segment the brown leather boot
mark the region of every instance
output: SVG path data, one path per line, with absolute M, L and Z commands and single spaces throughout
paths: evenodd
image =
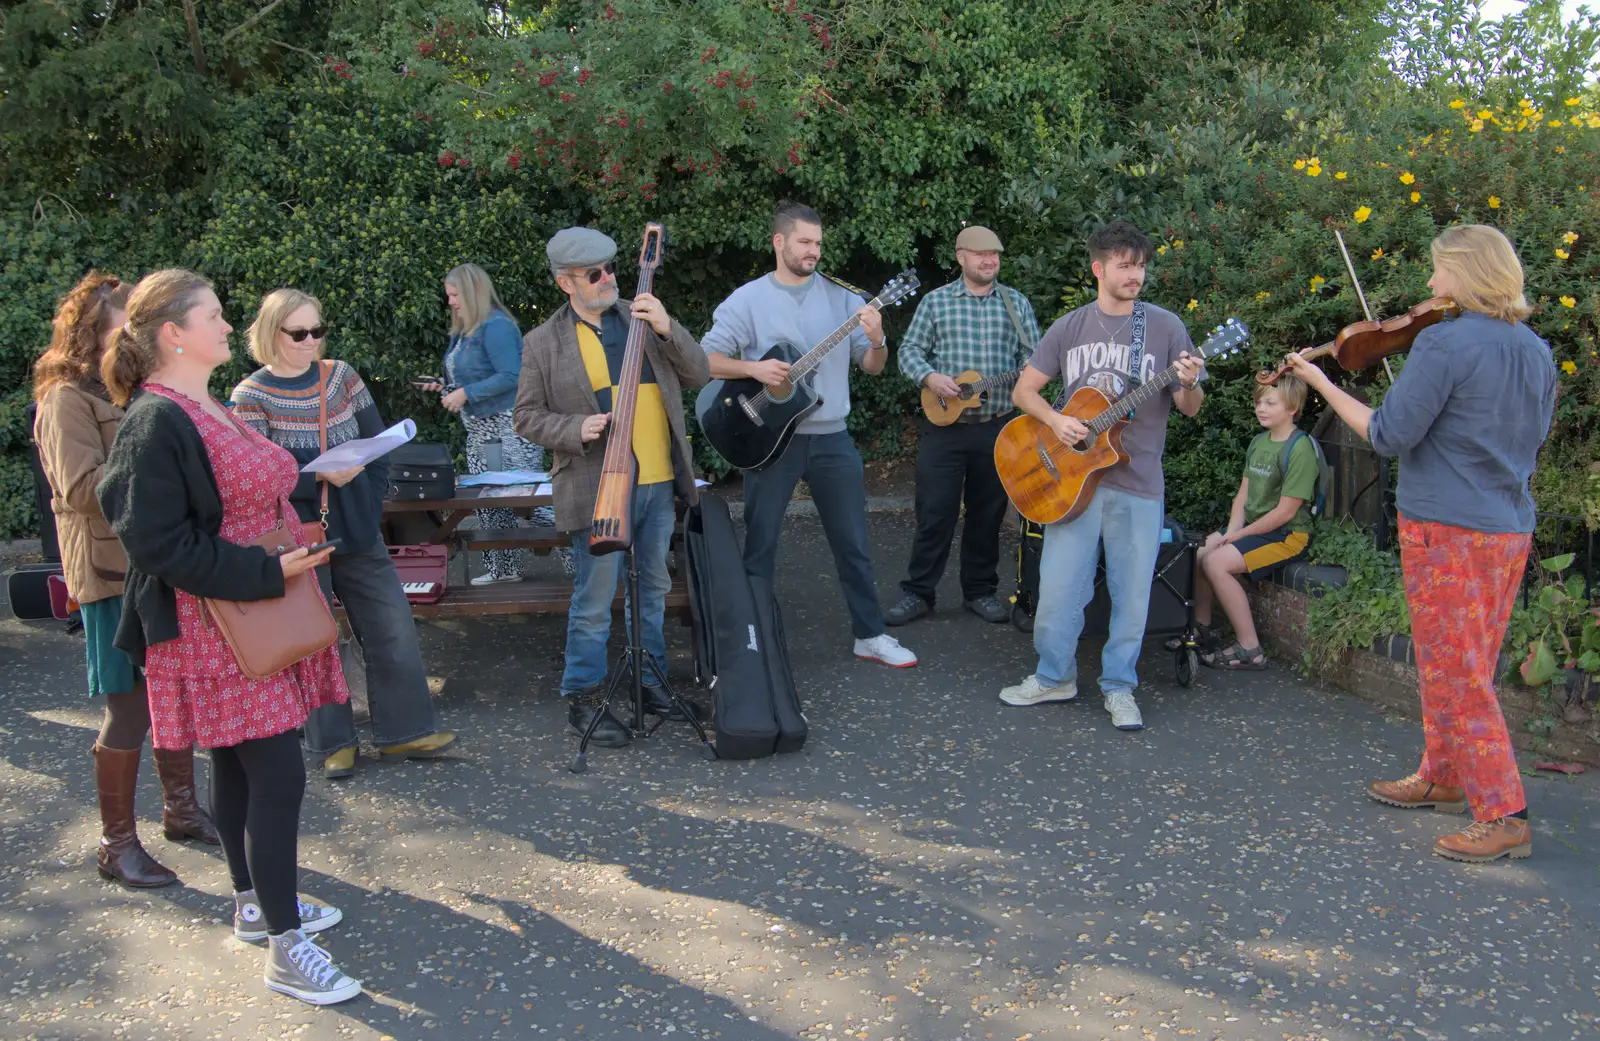
M 169 885 L 179 880 L 176 874 L 153 859 L 143 848 L 137 835 L 134 812 L 135 790 L 141 749 L 123 750 L 107 748 L 97 743 L 94 747 L 94 763 L 103 831 L 97 853 L 98 871 L 102 877 L 136 888 L 154 888 Z
M 194 778 L 194 754 L 192 747 L 184 750 L 152 749 L 164 796 L 162 820 L 164 835 L 168 840 L 177 841 L 190 838 L 216 846 L 220 841 L 209 814 L 197 803 Z
M 1379 781 L 1371 783 L 1367 791 L 1370 798 L 1385 804 L 1407 809 L 1432 808 L 1441 812 L 1460 813 L 1468 809 L 1468 801 L 1464 790 L 1426 781 L 1417 773 L 1397 781 Z
M 1460 833 L 1444 836 L 1437 840 L 1434 846 L 1435 854 L 1454 860 L 1473 863 L 1489 862 L 1506 856 L 1515 859 L 1531 857 L 1531 825 L 1527 819 L 1507 817 L 1493 821 L 1478 821 Z

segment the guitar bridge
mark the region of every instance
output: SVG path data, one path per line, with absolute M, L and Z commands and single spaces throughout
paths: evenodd
M 738 399 L 739 406 L 750 421 L 757 426 L 764 426 L 764 423 L 757 408 L 756 409 L 748 397 L 741 395 Z
M 1036 450 L 1041 466 L 1051 475 L 1052 479 L 1059 481 L 1061 477 L 1060 470 L 1051 456 L 1046 445 L 1043 441 L 1036 441 Z

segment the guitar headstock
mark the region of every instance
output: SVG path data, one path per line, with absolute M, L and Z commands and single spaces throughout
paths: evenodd
M 914 268 L 907 268 L 890 280 L 868 305 L 880 309 L 895 304 L 914 294 L 920 286 L 920 281 Z
M 645 230 L 639 258 L 639 263 L 641 272 L 654 268 L 659 264 L 664 240 L 664 226 L 659 222 L 647 222 Z
M 1248 327 L 1245 323 L 1230 317 L 1222 324 L 1217 326 L 1206 340 L 1196 348 L 1196 353 L 1209 360 L 1214 357 L 1221 357 L 1242 351 L 1250 336 Z

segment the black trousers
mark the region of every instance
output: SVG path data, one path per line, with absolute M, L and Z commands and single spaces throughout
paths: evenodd
M 254 889 L 270 934 L 275 935 L 300 927 L 297 899 L 297 844 L 301 805 L 307 777 L 296 731 L 291 730 L 272 737 L 249 740 L 233 746 L 213 748 L 212 811 L 235 893 Z
M 994 466 L 993 451 L 997 435 L 1011 414 L 982 423 L 957 423 L 941 427 L 919 416 L 920 443 L 917 462 L 915 504 L 917 527 L 906 579 L 901 584 L 903 589 L 932 605 L 950 553 L 952 541 L 964 504 L 965 518 L 960 555 L 960 577 L 963 599 L 970 600 L 995 594 L 998 587 L 999 531 L 1009 501 Z

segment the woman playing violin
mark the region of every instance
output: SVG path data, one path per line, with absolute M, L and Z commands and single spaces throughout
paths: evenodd
M 1457 302 L 1462 317 L 1432 326 L 1417 335 L 1405 366 L 1379 408 L 1372 409 L 1338 388 L 1311 362 L 1295 354 L 1286 359 L 1295 372 L 1380 454 L 1399 458 L 1398 508 L 1402 567 L 1420 679 L 1426 749 L 1418 771 L 1399 781 L 1370 784 L 1368 796 L 1390 806 L 1473 813 L 1471 827 L 1436 840 L 1435 854 L 1468 863 L 1531 855 L 1531 837 L 1526 798 L 1493 683 L 1496 661 L 1529 552 L 1536 511 L 1528 484 L 1553 414 L 1556 372 L 1548 345 L 1521 322 L 1529 313 L 1521 265 L 1507 237 L 1487 225 L 1464 225 L 1448 229 L 1432 242 L 1432 291 Z

